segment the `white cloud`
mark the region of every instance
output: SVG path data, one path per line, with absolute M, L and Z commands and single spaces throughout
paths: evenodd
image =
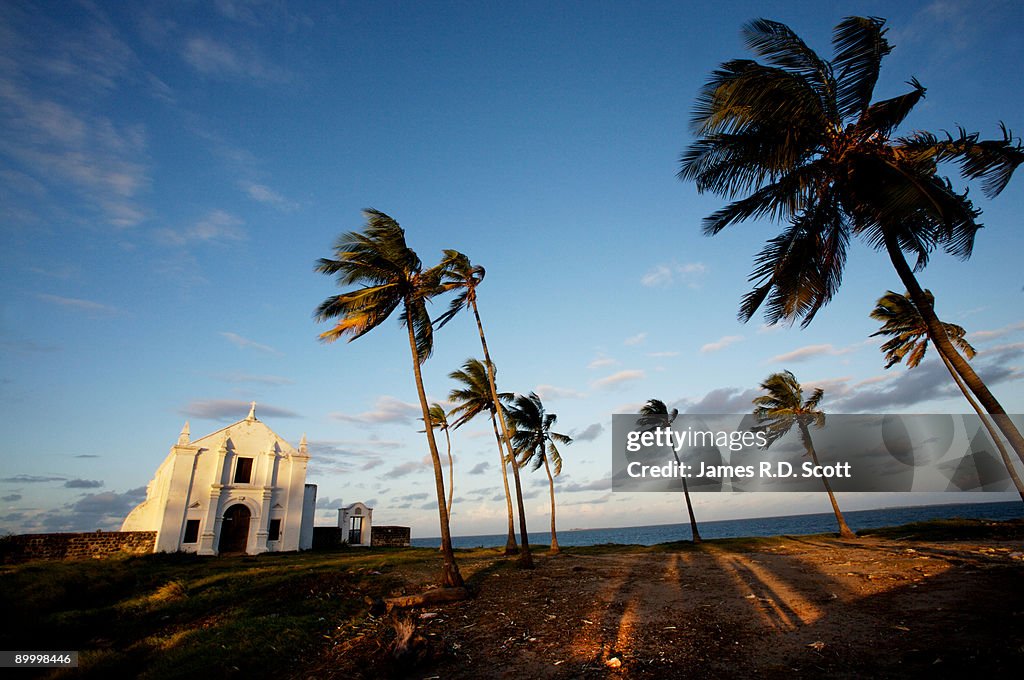
M 334 413 L 330 416 L 337 420 L 370 424 L 393 423 L 407 424 L 422 419 L 421 407 L 417 404 L 404 402 L 394 397 L 385 395 L 377 398 L 374 409 L 355 415 L 351 415 L 340 413 Z
M 743 336 L 735 335 L 728 335 L 730 336 L 725 336 L 714 342 L 703 345 L 700 349 L 700 353 L 710 353 L 719 351 L 739 341 L 743 340 Z
M 596 389 L 608 389 L 625 383 L 641 379 L 645 377 L 645 372 L 641 370 L 624 370 L 594 381 L 590 384 Z
M 214 378 L 230 383 L 249 383 L 276 386 L 290 385 L 296 383 L 292 379 L 281 376 L 250 374 L 237 372 L 233 373 L 222 373 L 213 375 Z
M 220 335 L 236 346 L 242 348 L 247 348 L 254 349 L 263 353 L 279 355 L 282 353 L 268 345 L 262 344 L 232 332 L 221 331 Z
M 184 60 L 198 72 L 211 77 L 225 79 L 243 79 L 261 83 L 282 83 L 291 79 L 290 74 L 283 69 L 268 63 L 251 48 L 245 46 L 233 47 L 207 36 L 195 36 L 186 40 L 182 53 Z
M 536 387 L 534 392 L 544 400 L 571 399 L 581 399 L 586 397 L 586 394 L 569 388 L 561 388 L 556 386 L 545 384 L 541 384 Z
M 975 341 L 982 342 L 994 339 L 1008 335 L 1024 329 L 1024 321 L 1010 324 L 998 329 L 990 330 L 983 330 L 971 332 L 967 335 L 971 341 Z
M 614 365 L 618 362 L 614 359 L 603 354 L 600 354 L 588 364 L 587 369 L 593 369 L 607 366 Z
M 841 348 L 836 348 L 831 344 L 817 344 L 799 348 L 790 352 L 774 356 L 767 361 L 770 363 L 777 363 L 800 362 L 823 356 L 837 356 L 847 354 L 855 350 L 853 347 Z
M 641 284 L 647 287 L 665 288 L 677 283 L 683 283 L 692 288 L 699 288 L 702 280 L 709 270 L 707 266 L 699 262 L 680 264 L 674 262 L 666 264 L 657 264 L 641 277 Z
M 57 305 L 76 309 L 87 312 L 94 315 L 109 316 L 118 314 L 119 310 L 111 306 L 85 299 L 73 298 L 40 293 L 35 296 L 39 299 Z
M 243 419 L 250 410 L 251 403 L 238 400 L 194 400 L 178 411 L 179 413 L 189 417 L 221 421 L 235 421 Z M 300 417 L 295 412 L 265 404 L 256 406 L 257 417 L 268 416 L 278 418 L 293 418 Z
M 104 214 L 108 223 L 119 228 L 130 227 L 143 220 L 146 214 L 136 201 L 138 194 L 149 185 L 145 127 L 137 124 L 117 125 L 108 118 L 73 111 L 59 101 L 41 98 L 27 92 L 11 79 L 0 79 L 0 123 L 6 132 L 0 139 L 0 151 L 20 164 L 21 175 L 30 181 L 19 183 L 16 187 L 33 187 L 30 193 L 37 193 L 40 188 L 70 189 L 90 206 Z
M 642 344 L 646 339 L 649 333 L 645 332 L 641 332 L 633 336 L 626 338 L 623 342 L 624 345 L 629 346 L 636 346 Z
M 215 209 L 196 222 L 188 226 L 177 230 L 168 228 L 160 229 L 155 232 L 158 240 L 167 245 L 184 246 L 194 243 L 201 243 L 235 241 L 246 239 L 245 233 L 240 227 L 244 222 L 240 219 L 223 210 Z
M 273 206 L 285 211 L 292 210 L 298 207 L 297 204 L 289 200 L 276 191 L 265 185 L 247 181 L 240 181 L 239 186 L 250 198 L 257 202 Z
M 577 433 L 574 431 L 570 432 L 570 437 L 571 435 L 576 442 L 587 441 L 594 441 L 604 430 L 604 426 L 600 423 L 593 423 Z
M 653 358 L 669 358 L 679 356 L 680 352 L 676 351 L 661 351 L 659 352 L 651 352 L 646 355 Z

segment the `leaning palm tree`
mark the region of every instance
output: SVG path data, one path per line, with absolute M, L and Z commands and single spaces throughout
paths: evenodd
M 531 392 L 529 396 L 517 395 L 509 411 L 509 416 L 515 428 L 512 438 L 518 457 L 517 464 L 521 466 L 532 461 L 534 471 L 544 466 L 548 477 L 551 508 L 551 553 L 556 555 L 559 551 L 556 530 L 554 489 L 552 467 L 556 476 L 560 474 L 562 466 L 562 460 L 556 444 L 571 444 L 573 440 L 567 435 L 551 431 L 551 427 L 557 422 L 557 416 L 552 413 L 546 413 L 540 398 L 536 393 Z
M 877 302 L 874 310 L 870 313 L 870 317 L 883 323 L 881 329 L 871 335 L 891 337 L 881 347 L 886 359 L 886 369 L 905 360 L 908 370 L 917 367 L 925 355 L 929 339 L 926 323 L 910 296 L 888 291 Z M 994 426 L 946 357 L 940 353 L 940 358 L 960 390 L 977 414 L 996 447 L 1020 496 L 1024 501 L 1024 486 Z M 947 336 L 957 349 L 969 359 L 976 355 L 975 348 L 965 339 L 966 331 L 960 325 L 942 322 Z M 924 294 L 930 303 L 935 299 L 930 290 L 925 289 Z
M 678 414 L 678 409 L 673 409 L 669 412 L 665 403 L 657 399 L 650 399 L 640 410 L 641 417 L 636 423 L 642 430 L 652 430 L 656 428 L 662 428 L 669 429 L 674 421 Z M 690 522 L 693 543 L 700 543 L 702 540 L 699 533 L 692 506 L 685 475 L 681 475 L 682 486 Z M 674 447 L 671 447 L 677 464 L 681 463 Z
M 497 445 L 507 509 L 507 538 L 505 554 L 510 555 L 518 553 L 518 547 L 516 543 L 513 509 L 507 474 L 507 465 L 515 459 L 509 459 L 503 450 L 503 440 L 498 429 L 496 415 L 497 409 L 491 393 L 487 371 L 482 362 L 474 358 L 469 358 L 460 369 L 449 373 L 449 377 L 462 385 L 450 391 L 448 398 L 454 405 L 449 415 L 453 417 L 452 428 L 457 429 L 485 411 L 489 414 Z M 499 400 L 511 399 L 512 395 L 508 393 L 500 393 Z
M 445 410 L 440 404 L 432 403 L 429 408 L 429 427 L 436 430 L 440 430 L 444 432 L 446 438 L 447 450 L 447 455 L 449 466 L 449 478 L 447 502 L 447 511 L 450 523 L 452 509 L 454 485 L 453 459 L 451 449 L 450 427 Z
M 445 250 L 443 262 L 443 285 L 446 290 L 460 290 L 459 294 L 453 300 L 448 311 L 438 318 L 436 325 L 441 328 L 463 309 L 470 308 L 473 312 L 479 335 L 487 371 L 488 383 L 493 403 L 500 404 L 500 396 L 497 390 L 493 363 L 491 359 L 477 303 L 477 288 L 485 276 L 485 269 L 480 266 L 474 266 L 466 255 L 454 250 Z M 518 466 L 512 465 L 520 527 L 521 552 L 519 560 L 522 567 L 531 569 L 533 565 L 526 522 L 525 509 Z M 497 408 L 497 418 L 508 453 L 509 460 L 514 462 L 515 456 L 509 427 L 502 408 Z
M 1024 461 L 1024 438 L 969 363 L 956 353 L 906 257 L 916 258 L 916 269 L 921 270 L 937 247 L 965 260 L 971 255 L 980 212 L 937 171 L 939 163 L 956 162 L 966 180 L 980 179 L 984 194 L 998 196 L 1024 158 L 1024 146 L 1003 126 L 1001 139 L 982 140 L 960 128 L 955 136 L 916 132 L 902 138 L 892 135 L 926 92 L 914 78 L 907 93 L 881 101 L 871 102 L 883 58 L 891 52 L 882 18 L 846 17 L 833 32 L 834 60 L 823 60 L 786 25 L 761 18 L 744 26 L 745 45 L 765 61 L 729 60 L 716 69 L 698 95 L 691 123 L 696 139 L 682 155 L 679 179 L 695 181 L 699 192 L 714 192 L 732 201 L 703 220 L 704 233 L 710 236 L 742 220 L 768 217 L 787 226 L 760 251 L 750 278 L 755 288 L 742 299 L 739 316 L 745 322 L 765 303 L 768 323 L 801 319 L 805 327 L 839 289 L 850 239 L 860 235 L 873 249 L 885 251 L 924 320 L 931 340 L 956 369 Z
M 351 341 L 364 335 L 381 324 L 397 309 L 401 308 L 401 323 L 407 330 L 415 380 L 424 422 L 429 423 L 430 418 L 420 365 L 432 354 L 433 344 L 432 325 L 426 309 L 426 301 L 441 292 L 441 266 L 424 269 L 418 256 L 406 243 L 403 229 L 390 216 L 369 208 L 364 213 L 368 223 L 362 232 L 348 232 L 339 237 L 334 248 L 334 258 L 320 258 L 315 268 L 317 272 L 334 276 L 341 287 L 356 285 L 361 287 L 327 298 L 315 311 L 317 321 L 338 320 L 333 328 L 320 334 L 321 341 L 330 342 L 346 336 Z M 443 562 L 442 586 L 459 587 L 464 584 L 452 550 L 441 463 L 432 428 L 426 427 L 426 436 L 433 466 L 439 515 Z
M 754 416 L 761 424 L 757 428 L 764 433 L 767 441 L 766 448 L 789 432 L 795 423 L 799 429 L 802 445 L 816 467 L 820 465 L 809 429 L 811 425 L 819 429 L 825 425 L 825 413 L 818 408 L 824 394 L 822 388 L 816 388 L 808 400 L 803 400 L 803 388 L 790 371 L 771 374 L 760 386 L 767 393 L 754 399 Z M 844 538 L 856 538 L 844 519 L 827 478 L 823 476 L 822 480 L 838 523 L 840 536 Z

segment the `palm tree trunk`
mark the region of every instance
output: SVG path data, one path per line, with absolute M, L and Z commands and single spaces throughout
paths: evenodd
M 516 542 L 513 511 L 511 497 L 508 480 L 506 461 L 501 438 L 493 410 L 490 415 L 498 449 L 504 489 L 507 507 L 507 516 L 508 520 L 507 535 L 507 540 L 504 554 L 507 556 L 516 554 L 520 551 Z
M 999 434 L 984 413 L 980 406 L 970 394 L 966 386 L 946 357 L 940 354 L 941 359 L 957 385 L 979 417 L 981 421 L 994 443 L 1023 502 L 1024 500 L 1024 487 L 1013 463 L 1001 441 Z
M 702 542 L 697 526 L 687 485 L 685 476 L 681 476 L 682 485 L 690 523 L 691 529 L 692 542 L 696 544 Z M 674 449 L 672 453 L 680 470 L 682 470 L 682 465 L 678 455 Z
M 549 486 L 551 509 L 551 535 L 550 554 L 558 554 L 560 550 L 557 539 L 556 530 L 556 521 L 555 514 L 556 508 L 555 504 L 553 479 L 546 454 L 543 457 L 545 469 L 549 480 Z
M 702 542 L 702 540 L 698 530 L 685 477 L 682 477 L 683 490 L 688 512 L 692 536 L 692 542 L 696 544 Z
M 444 430 L 445 432 L 447 444 L 447 453 L 449 465 L 449 482 L 447 502 L 447 511 L 449 523 L 450 523 L 453 501 L 454 483 L 453 460 L 451 450 L 450 434 L 446 425 Z
M 409 312 L 409 300 L 406 300 L 405 312 L 413 364 L 414 375 L 422 412 L 423 422 L 427 424 L 426 431 L 427 440 L 433 466 L 440 524 L 441 542 L 441 550 L 443 557 L 442 587 L 463 587 L 464 582 L 457 565 L 452 547 L 448 515 L 445 503 L 445 493 L 443 476 L 438 449 L 433 434 L 433 429 L 428 425 L 431 421 L 421 373 L 420 363 L 411 316 Z
M 1006 413 L 1001 405 L 967 361 L 956 352 L 939 320 L 894 238 L 887 233 L 885 237 L 885 243 L 889 256 L 909 295 L 925 321 L 929 336 L 938 352 L 947 359 L 996 424 L 1023 463 L 1024 461 L 1024 438 Z
M 856 534 L 851 530 L 844 519 L 827 478 L 823 476 L 822 480 L 839 526 L 839 534 L 841 538 L 857 538 Z M 805 424 L 801 422 L 799 425 L 804 445 L 813 462 L 816 467 L 820 466 L 813 444 L 810 434 Z
M 476 302 L 475 296 L 471 296 L 470 300 L 480 336 L 492 399 L 509 456 L 509 462 L 513 472 L 519 518 L 521 551 L 519 560 L 521 568 L 530 568 L 534 566 L 530 549 L 526 521 L 525 510 L 518 467 L 508 428 L 497 392 L 493 366 L 490 357 L 481 320 Z

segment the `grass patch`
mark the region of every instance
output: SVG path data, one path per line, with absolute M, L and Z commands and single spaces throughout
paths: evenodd
M 437 551 L 410 549 L 371 549 L 367 550 L 225 558 L 203 558 L 186 555 L 155 555 L 62 562 L 40 562 L 0 567 L 0 607 L 5 614 L 0 629 L 0 649 L 59 649 L 80 651 L 80 666 L 73 677 L 108 678 L 112 677 L 167 678 L 221 677 L 245 673 L 257 677 L 285 675 L 318 651 L 326 635 L 364 615 L 367 607 L 363 597 L 385 597 L 406 583 L 393 573 L 406 567 L 422 571 L 441 561 Z M 42 671 L 37 677 L 72 677 L 67 670 Z
M 885 538 L 895 540 L 936 541 L 983 540 L 1019 540 L 1024 538 L 1024 520 L 1019 519 L 1003 521 L 980 519 L 953 518 L 917 522 L 904 525 L 863 530 L 857 532 L 859 536 Z

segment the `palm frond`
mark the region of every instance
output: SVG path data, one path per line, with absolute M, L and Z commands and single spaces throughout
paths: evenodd
M 795 73 L 812 84 L 825 109 L 834 98 L 833 95 L 836 85 L 831 66 L 827 61 L 823 60 L 812 50 L 787 26 L 781 23 L 764 19 L 758 19 L 744 25 L 743 32 L 747 48 L 766 59 L 769 64 Z M 837 119 L 836 111 L 828 110 L 829 118 Z
M 1000 123 L 1001 139 L 979 140 L 979 133 L 968 133 L 962 127 L 958 128 L 956 137 L 947 132 L 944 139 L 928 132 L 917 132 L 908 137 L 897 140 L 897 144 L 903 151 L 934 162 L 953 162 L 958 164 L 964 177 L 968 179 L 981 179 L 982 193 L 991 198 L 997 196 L 1007 185 L 1017 167 L 1024 161 L 1024 148 L 1019 137 L 1015 137 L 1005 124 Z
M 868 108 L 879 74 L 882 59 L 892 51 L 885 37 L 884 19 L 873 17 L 846 17 L 836 26 L 833 35 L 834 58 L 832 63 L 836 73 L 837 88 L 836 100 L 839 113 L 842 118 L 862 115 Z

